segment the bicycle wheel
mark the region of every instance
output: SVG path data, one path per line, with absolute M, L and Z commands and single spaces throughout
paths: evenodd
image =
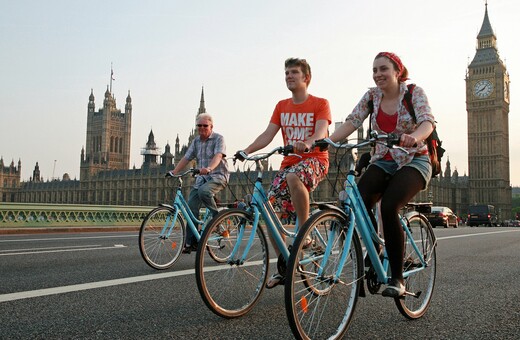
M 423 266 L 417 253 L 413 248 L 410 238 L 405 234 L 405 244 L 404 271 L 414 271 L 405 280 L 406 291 L 416 294 L 415 296 L 407 295 L 403 297 L 394 299 L 397 307 L 401 314 L 410 319 L 416 319 L 422 317 L 428 308 L 430 304 L 435 282 L 436 270 L 436 242 L 432 227 L 428 221 L 424 216 L 418 214 L 412 216 L 408 221 L 408 227 L 415 243 L 422 257 L 426 261 L 426 266 Z
M 362 250 L 359 238 L 354 232 L 343 266 L 338 277 L 335 275 L 338 271 L 343 252 L 347 251 L 344 247 L 346 243 L 346 234 L 348 222 L 340 211 L 324 210 L 312 215 L 303 226 L 299 233 L 289 259 L 285 287 L 285 306 L 291 330 L 297 339 L 305 339 L 340 338 L 345 334 L 352 319 L 363 278 Z M 327 231 L 327 239 L 330 250 L 312 244 L 308 247 L 308 237 L 313 237 L 312 233 Z
M 253 219 L 252 214 L 241 209 L 231 209 L 220 213 L 214 217 L 203 233 L 196 256 L 196 276 L 197 286 L 205 304 L 216 314 L 222 317 L 231 318 L 242 316 L 251 310 L 258 300 L 265 286 L 268 268 L 268 248 L 265 235 L 260 227 L 256 228 L 256 233 L 252 234 L 252 223 Z M 227 245 L 221 249 L 234 256 L 227 256 L 226 262 L 215 262 L 207 250 L 220 241 Z M 221 234 L 222 226 L 234 232 L 228 237 L 227 233 Z M 247 250 L 245 258 L 243 253 Z
M 239 232 L 238 223 L 239 216 L 235 216 L 235 222 L 230 215 L 227 219 L 223 220 L 216 226 L 212 230 L 212 235 L 207 238 L 206 249 L 210 257 L 215 261 L 221 263 L 225 263 L 229 257 L 236 243 L 238 232 Z M 212 223 L 210 220 L 208 224 Z
M 141 255 L 147 264 L 153 268 L 160 270 L 168 269 L 173 265 L 180 255 L 184 243 L 185 233 L 185 226 L 184 221 L 179 215 L 174 221 L 174 209 L 160 206 L 154 209 L 146 216 L 141 225 L 139 236 L 139 247 Z

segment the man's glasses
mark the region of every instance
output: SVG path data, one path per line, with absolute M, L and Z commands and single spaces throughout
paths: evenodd
M 205 128 L 209 126 L 208 124 L 196 124 L 196 126 L 200 128 L 200 127 L 204 127 Z

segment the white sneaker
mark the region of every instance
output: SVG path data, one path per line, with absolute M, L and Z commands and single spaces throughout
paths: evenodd
M 305 242 L 302 248 L 304 249 L 308 249 L 309 248 L 313 245 L 313 241 L 311 237 L 308 235 L 307 234 L 305 241 Z
M 397 298 L 402 296 L 405 294 L 406 290 L 404 284 L 397 280 L 391 279 L 386 289 L 382 291 L 382 296 L 389 297 Z

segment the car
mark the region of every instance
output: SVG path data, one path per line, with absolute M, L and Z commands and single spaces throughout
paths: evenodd
M 511 227 L 520 227 L 520 220 L 512 220 L 510 224 Z
M 453 212 L 450 208 L 446 207 L 437 206 L 433 206 L 430 213 L 427 213 L 426 216 L 433 227 L 440 226 L 447 228 L 450 226 L 457 228 L 458 226 L 458 218 Z
M 476 204 L 469 207 L 469 211 L 468 215 L 467 224 L 470 227 L 482 225 L 493 227 L 499 226 L 500 224 L 498 217 L 495 211 L 495 207 L 493 205 L 485 204 Z

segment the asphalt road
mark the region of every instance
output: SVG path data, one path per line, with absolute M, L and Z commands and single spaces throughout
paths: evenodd
M 232 320 L 221 319 L 206 308 L 198 293 L 193 270 L 195 255 L 183 255 L 172 269 L 160 272 L 148 267 L 140 257 L 136 232 L 84 233 L 0 235 L 0 339 L 185 339 L 197 337 L 208 339 L 293 339 L 285 314 L 282 288 L 266 290 L 257 306 L 247 316 Z M 520 339 L 520 228 L 465 228 L 451 229 L 437 228 L 435 232 L 438 238 L 438 266 L 436 285 L 430 309 L 423 318 L 413 321 L 406 320 L 397 310 L 392 300 L 378 295 L 360 299 L 348 336 L 354 339 L 378 338 L 435 339 Z

